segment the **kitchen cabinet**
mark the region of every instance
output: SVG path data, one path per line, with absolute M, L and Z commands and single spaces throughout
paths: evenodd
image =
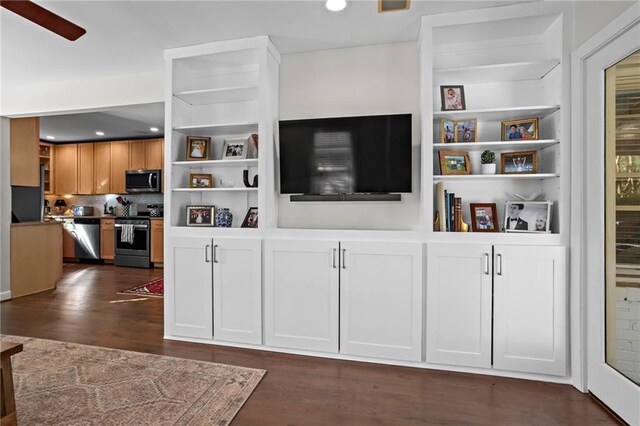
M 362 242 L 340 241 L 340 353 L 410 361 L 422 361 L 422 243 L 402 242 Z
M 145 165 L 146 169 L 163 169 L 164 155 L 164 141 L 161 137 L 160 139 L 150 139 L 145 141 L 145 155 L 146 161 Z
M 55 146 L 54 166 L 55 184 L 55 192 L 58 194 L 78 194 L 78 144 L 61 144 Z
M 28 118 L 14 118 L 10 120 L 10 137 L 11 185 L 36 187 L 40 186 L 39 135 L 40 132 L 39 117 L 30 117 Z
M 287 240 L 270 239 L 265 241 L 265 343 L 270 346 L 326 352 L 338 353 L 339 282 L 338 255 L 339 243 L 335 241 Z
M 167 295 L 165 299 L 165 309 L 166 327 L 165 331 L 168 335 L 207 339 L 213 339 L 213 302 L 212 298 L 213 288 L 213 272 L 211 254 L 212 242 L 211 238 L 203 237 L 171 237 L 171 249 L 168 255 L 171 259 L 165 271 L 165 291 Z
M 217 340 L 258 345 L 262 343 L 262 282 L 261 278 L 262 268 L 261 238 L 230 238 L 216 237 L 213 241 L 212 257 L 213 261 L 213 338 Z
M 139 170 L 146 169 L 146 140 L 137 140 L 129 142 L 129 170 Z
M 95 177 L 94 190 L 95 194 L 107 194 L 111 193 L 110 177 L 111 175 L 111 142 L 99 142 L 94 144 L 94 179 Z
M 94 186 L 95 182 L 94 163 L 94 143 L 84 143 L 82 144 L 78 144 L 78 160 L 77 164 L 78 174 L 78 194 L 95 194 Z
M 111 162 L 110 185 L 110 189 L 111 193 L 120 194 L 126 194 L 125 185 L 125 173 L 129 168 L 129 143 L 127 140 L 122 142 L 111 142 Z
M 63 228 L 62 237 L 62 244 L 63 258 L 75 258 L 75 238 L 70 232 Z
M 150 261 L 155 264 L 164 262 L 164 223 L 163 219 L 157 219 L 151 218 L 151 246 Z
M 53 163 L 54 149 L 52 145 L 47 143 L 40 143 L 39 145 L 40 149 L 39 154 L 39 161 L 44 167 L 43 174 L 44 172 L 44 193 L 48 195 L 53 193 L 54 188 L 53 183 Z
M 114 260 L 115 250 L 115 219 L 108 218 L 110 219 L 100 219 L 100 258 L 104 260 Z
M 480 367 L 562 376 L 566 374 L 567 332 L 566 248 L 550 246 L 517 246 L 478 244 L 440 244 L 428 251 L 427 299 L 427 362 L 454 365 Z

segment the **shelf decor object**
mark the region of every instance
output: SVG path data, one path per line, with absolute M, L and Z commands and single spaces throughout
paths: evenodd
M 215 214 L 215 227 L 223 227 L 228 228 L 232 226 L 233 220 L 233 215 L 228 208 L 218 208 Z
M 186 160 L 208 160 L 210 157 L 210 149 L 211 139 L 210 137 L 192 136 L 187 136 L 186 141 Z
M 477 142 L 477 119 L 473 118 L 474 119 L 459 120 L 455 121 L 455 143 L 461 142 L 466 143 L 473 142 Z
M 537 173 L 537 151 L 522 151 L 520 152 L 516 152 L 502 153 L 501 158 L 501 174 L 533 174 Z
M 213 174 L 205 174 L 191 173 L 189 177 L 189 182 L 190 188 L 213 188 Z
M 440 129 L 441 139 L 440 139 L 442 144 L 446 144 L 455 142 L 455 136 L 456 122 L 457 121 L 443 118 L 441 121 Z
M 505 215 L 504 228 L 505 232 L 538 233 L 550 233 L 552 201 L 507 201 L 505 205 Z
M 498 228 L 499 222 L 497 212 L 496 203 L 470 203 L 471 223 L 473 232 L 498 232 Z
M 466 175 L 471 173 L 471 163 L 468 152 L 460 151 L 440 151 L 439 156 L 441 172 L 442 175 L 458 175 L 462 174 Z
M 440 86 L 442 109 L 443 111 L 462 110 L 466 110 L 466 104 L 465 100 L 464 87 L 460 85 L 456 86 Z
M 537 140 L 539 137 L 539 122 L 538 118 L 528 118 L 524 119 L 520 119 L 516 120 L 504 121 L 501 124 L 501 133 L 503 141 L 512 140 Z
M 234 139 L 225 139 L 223 144 L 222 153 L 222 159 L 230 160 L 243 159 L 247 158 L 247 138 L 236 138 Z
M 242 224 L 241 227 L 244 228 L 257 228 L 258 226 L 258 208 L 256 207 L 250 207 L 246 214 Z
M 483 175 L 491 175 L 495 174 L 496 170 L 495 157 L 495 153 L 487 149 L 481 155 L 481 171 Z
M 187 226 L 214 226 L 215 206 L 187 206 Z

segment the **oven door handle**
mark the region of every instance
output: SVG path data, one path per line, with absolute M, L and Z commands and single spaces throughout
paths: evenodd
M 149 227 L 146 225 L 136 225 L 135 224 L 134 229 L 146 229 Z M 121 224 L 115 224 L 115 228 L 121 228 L 124 226 Z

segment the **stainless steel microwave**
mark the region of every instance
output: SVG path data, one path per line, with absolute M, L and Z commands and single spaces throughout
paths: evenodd
M 127 193 L 157 192 L 162 192 L 161 175 L 161 170 L 127 170 L 125 173 L 125 185 Z

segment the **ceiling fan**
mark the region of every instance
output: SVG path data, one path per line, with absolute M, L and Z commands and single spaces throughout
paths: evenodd
M 30 21 L 73 42 L 86 33 L 86 30 L 77 25 L 30 1 L 26 0 L 0 0 L 0 6 Z

